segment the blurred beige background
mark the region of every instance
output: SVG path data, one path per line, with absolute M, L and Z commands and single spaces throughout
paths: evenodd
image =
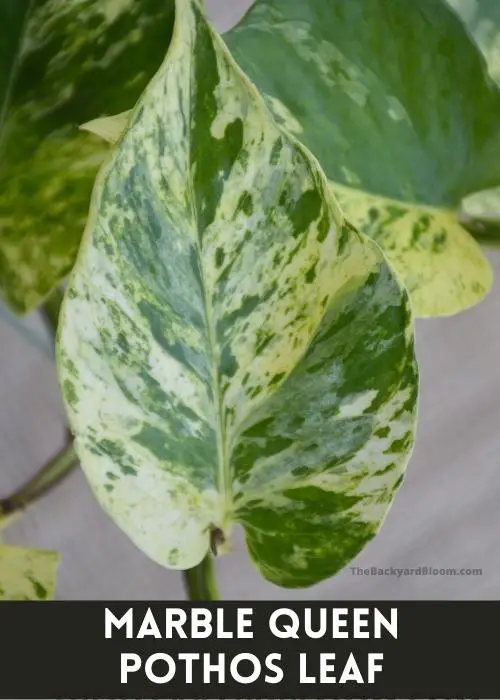
M 498 279 L 485 303 L 454 318 L 417 323 L 417 344 L 422 382 L 418 439 L 405 482 L 380 534 L 362 553 L 352 566 L 410 568 L 429 566 L 440 568 L 483 568 L 482 576 L 358 576 L 349 568 L 328 582 L 307 590 L 282 590 L 265 582 L 249 562 L 241 536 L 234 541 L 234 553 L 217 561 L 218 577 L 222 595 L 229 599 L 499 599 L 500 587 L 500 250 L 490 254 Z M 32 507 L 3 534 L 8 543 L 61 550 L 62 558 L 58 591 L 58 599 L 183 599 L 180 574 L 160 568 L 140 553 L 97 506 L 81 473 L 76 471 L 57 489 Z M 63 446 L 64 414 L 58 394 L 51 344 L 37 315 L 19 322 L 0 306 L 0 442 L 1 450 L 0 493 L 6 495 Z M 218 29 L 227 29 L 249 4 L 249 0 L 206 0 Z

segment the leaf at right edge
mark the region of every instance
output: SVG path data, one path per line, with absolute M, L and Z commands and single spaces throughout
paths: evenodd
M 209 549 L 211 527 L 220 528 L 228 540 L 234 522 L 244 525 L 249 550 L 263 574 L 274 583 L 291 587 L 311 585 L 337 572 L 353 558 L 378 531 L 403 477 L 414 439 L 418 386 L 411 314 L 407 296 L 377 245 L 345 226 L 326 179 L 314 158 L 276 124 L 253 86 L 238 69 L 221 40 L 207 24 L 195 0 L 178 0 L 176 26 L 168 57 L 133 112 L 130 126 L 96 184 L 88 226 L 62 310 L 57 348 L 60 383 L 82 466 L 101 505 L 139 548 L 160 564 L 180 570 L 197 566 Z
M 495 82 L 500 85 L 500 4 L 495 0 L 445 0 L 450 7 L 456 12 L 463 22 L 486 59 L 488 73 Z
M 54 597 L 59 556 L 56 552 L 34 549 L 28 549 L 0 544 L 0 601 L 29 600 L 49 600 Z
M 500 85 L 500 3 L 496 0 L 446 0 L 463 21 L 485 58 L 488 72 L 497 85 Z M 462 203 L 463 225 L 482 245 L 500 245 L 500 183 L 499 187 L 477 192 L 465 198 Z
M 369 213 L 372 206 L 384 209 L 389 199 L 409 212 L 402 221 L 391 223 L 389 232 L 376 239 L 410 288 L 416 316 L 450 315 L 480 302 L 491 287 L 492 269 L 481 249 L 458 222 L 460 204 L 465 195 L 500 182 L 500 161 L 496 156 L 500 143 L 500 92 L 487 75 L 481 55 L 454 11 L 442 0 L 386 0 L 382 2 L 359 0 L 255 0 L 246 15 L 225 37 L 235 59 L 263 93 L 276 118 L 316 155 L 334 187 L 353 190 L 346 199 L 357 208 L 344 211 L 364 233 L 373 234 Z M 435 247 L 432 227 L 425 233 L 418 224 L 431 210 L 437 211 L 439 231 L 444 229 L 447 244 Z M 411 221 L 418 225 L 418 242 L 412 246 Z M 437 278 L 426 271 L 439 269 Z

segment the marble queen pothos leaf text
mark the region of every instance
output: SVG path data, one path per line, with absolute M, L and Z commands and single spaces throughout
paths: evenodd
M 318 157 L 348 218 L 381 245 L 408 286 L 416 314 L 421 316 L 448 315 L 480 302 L 491 286 L 492 270 L 476 242 L 456 220 L 462 199 L 475 191 L 500 184 L 500 128 L 500 91 L 489 77 L 482 57 L 452 5 L 466 9 L 482 3 L 469 0 L 325 0 L 256 0 L 243 20 L 225 36 L 233 56 L 266 97 L 269 106 L 279 120 Z
M 350 561 L 377 532 L 401 482 L 413 443 L 418 381 L 414 353 L 413 325 L 407 296 L 377 245 L 345 223 L 316 159 L 275 122 L 259 94 L 235 63 L 195 0 L 177 0 L 174 34 L 167 59 L 132 113 L 129 126 L 97 181 L 87 228 L 62 310 L 58 341 L 58 363 L 61 387 L 84 470 L 101 505 L 144 553 L 167 567 L 183 569 L 198 565 L 208 550 L 211 530 L 218 527 L 228 540 L 234 522 L 244 526 L 250 553 L 267 579 L 284 586 L 309 586 L 335 573 Z
M 23 313 L 35 308 L 69 272 L 74 263 L 87 217 L 91 192 L 96 175 L 108 151 L 102 140 L 78 131 L 78 125 L 88 120 L 121 112 L 134 104 L 162 62 L 169 44 L 173 20 L 173 0 L 0 0 L 0 233 L 0 294 L 15 311 Z

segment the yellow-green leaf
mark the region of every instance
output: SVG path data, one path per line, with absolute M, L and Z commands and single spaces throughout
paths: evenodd
M 363 191 L 334 185 L 333 190 L 345 214 L 351 222 L 380 245 L 403 278 L 411 296 L 412 302 L 421 317 L 428 317 L 454 314 L 472 306 L 487 293 L 492 283 L 492 270 L 478 244 L 457 221 L 456 212 L 438 208 L 413 206 L 397 201 L 370 195 Z
M 225 36 L 234 57 L 267 98 L 268 105 L 279 120 L 315 153 L 335 188 L 352 188 L 346 200 L 357 206 L 346 211 L 366 234 L 377 233 L 378 241 L 412 291 L 413 307 L 418 316 L 449 315 L 480 301 L 491 287 L 492 273 L 487 259 L 458 221 L 461 200 L 469 194 L 500 183 L 500 92 L 487 73 L 483 58 L 459 16 L 444 0 L 313 0 L 256 0 L 241 22 Z M 389 199 L 408 214 L 391 221 L 385 233 L 369 219 L 372 208 L 385 209 Z M 428 233 L 413 240 L 410 229 L 427 219 L 431 210 L 435 221 Z M 446 230 L 446 245 L 433 246 L 434 234 Z M 497 0 L 484 0 L 487 6 L 500 5 Z M 471 2 L 454 0 L 465 7 Z
M 95 136 L 79 130 L 79 125 L 93 119 L 122 112 L 133 105 L 161 63 L 169 45 L 173 20 L 173 0 L 5 0 L 0 0 L 0 172 L 0 293 L 15 311 L 26 312 L 37 306 L 72 268 L 84 228 L 94 179 L 108 152 L 107 145 Z
M 48 600 L 53 598 L 55 591 L 57 570 L 59 563 L 59 557 L 56 552 L 34 549 L 27 549 L 0 544 L 0 601 L 27 600 Z
M 255 88 L 241 72 L 195 0 L 177 0 L 175 31 L 167 59 L 132 113 L 130 125 L 97 181 L 88 225 L 62 310 L 57 351 L 61 386 L 82 466 L 101 505 L 139 548 L 160 564 L 181 570 L 197 565 L 206 554 L 214 531 L 228 541 L 234 523 L 242 523 L 253 558 L 267 579 L 284 586 L 307 586 L 328 577 L 346 565 L 378 531 L 399 486 L 413 445 L 418 390 L 412 319 L 407 296 L 378 246 L 346 224 L 316 159 L 276 123 Z

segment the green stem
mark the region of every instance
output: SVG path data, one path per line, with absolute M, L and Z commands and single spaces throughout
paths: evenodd
M 183 572 L 184 583 L 188 598 L 193 601 L 202 601 L 219 600 L 219 595 L 215 579 L 212 558 L 211 554 L 207 554 L 201 563 L 192 569 L 188 569 Z
M 47 463 L 35 476 L 26 482 L 23 486 L 8 497 L 0 500 L 0 517 L 10 516 L 23 510 L 30 504 L 42 496 L 50 489 L 64 479 L 78 463 L 78 459 L 73 447 L 73 444 L 69 444 L 54 458 Z

